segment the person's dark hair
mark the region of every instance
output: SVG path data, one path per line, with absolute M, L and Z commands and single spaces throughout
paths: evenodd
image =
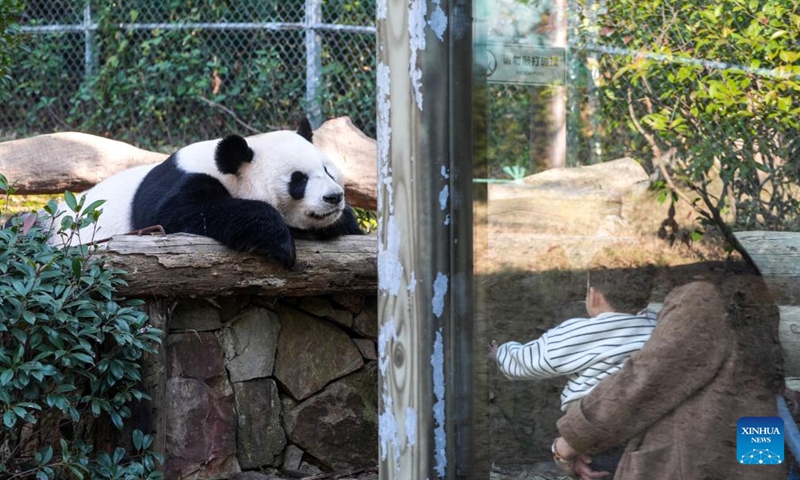
M 652 264 L 634 268 L 601 268 L 589 271 L 588 285 L 600 291 L 604 296 L 607 302 L 617 311 L 621 313 L 637 313 L 647 307 L 653 287 L 656 270 Z

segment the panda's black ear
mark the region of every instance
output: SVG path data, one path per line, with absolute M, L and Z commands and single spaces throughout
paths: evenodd
M 237 174 L 242 163 L 253 161 L 254 153 L 242 136 L 235 135 L 229 135 L 219 141 L 216 147 L 215 154 L 215 161 L 217 168 L 221 173 L 228 174 Z
M 301 121 L 297 131 L 298 134 L 307 140 L 312 143 L 313 133 L 309 120 L 307 118 L 303 118 Z

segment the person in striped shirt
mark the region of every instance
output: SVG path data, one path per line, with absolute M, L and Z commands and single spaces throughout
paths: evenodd
M 500 371 L 510 379 L 545 379 L 567 376 L 567 383 L 561 394 L 561 408 L 564 412 L 572 403 L 586 395 L 602 380 L 616 373 L 633 352 L 641 349 L 650 336 L 656 325 L 656 312 L 646 309 L 653 285 L 654 267 L 647 266 L 624 271 L 605 269 L 591 272 L 587 281 L 586 306 L 588 317 L 569 319 L 547 331 L 537 339 L 524 343 L 511 341 L 498 345 L 494 339 L 490 345 L 490 355 L 495 358 Z M 600 468 L 598 457 L 594 459 L 597 470 L 614 471 L 619 454 L 610 452 L 608 463 Z

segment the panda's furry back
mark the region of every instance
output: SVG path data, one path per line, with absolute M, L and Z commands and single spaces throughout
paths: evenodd
M 310 129 L 307 137 L 294 132 L 281 131 L 244 138 L 232 135 L 223 139 L 195 143 L 179 150 L 162 163 L 138 167 L 118 173 L 85 192 L 87 204 L 100 199 L 105 200 L 95 239 L 107 237 L 158 224 L 163 226 L 168 233 L 185 232 L 210 236 L 235 249 L 260 251 L 288 266 L 294 263 L 294 242 L 288 228 L 306 231 L 317 237 L 326 238 L 340 235 L 361 233 L 352 212 L 342 199 L 344 191 L 342 175 L 331 161 L 311 144 Z

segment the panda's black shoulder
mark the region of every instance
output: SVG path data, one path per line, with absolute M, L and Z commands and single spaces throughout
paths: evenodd
M 158 224 L 158 213 L 165 208 L 176 208 L 187 202 L 195 202 L 199 199 L 210 201 L 217 199 L 230 197 L 229 193 L 219 180 L 207 174 L 193 172 L 189 172 L 181 168 L 177 160 L 177 155 L 173 154 L 167 159 L 152 169 L 142 180 L 136 191 L 131 206 L 131 226 L 136 229 Z

